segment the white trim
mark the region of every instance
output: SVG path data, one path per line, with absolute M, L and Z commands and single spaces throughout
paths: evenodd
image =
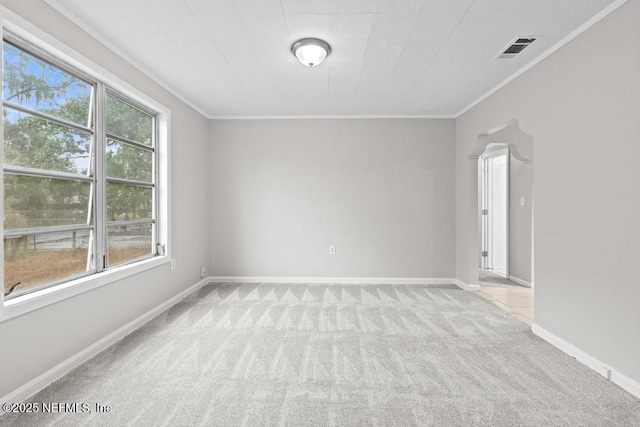
M 21 39 L 90 77 L 105 84 L 145 107 L 157 112 L 157 116 L 159 131 L 157 145 L 159 167 L 158 186 L 158 197 L 162 199 L 158 213 L 159 239 L 166 244 L 167 250 L 164 256 L 153 257 L 136 263 L 121 266 L 97 274 L 93 274 L 5 301 L 0 300 L 0 322 L 21 315 L 48 305 L 147 270 L 168 263 L 171 257 L 171 230 L 170 169 L 171 131 L 170 126 L 171 110 L 164 105 L 106 69 L 5 7 L 0 5 L 0 16 L 2 28 L 7 30 Z
M 19 316 L 46 306 L 89 291 L 108 284 L 121 280 L 125 278 L 168 263 L 171 259 L 166 254 L 165 256 L 150 258 L 136 263 L 113 268 L 99 273 L 89 275 L 54 286 L 48 287 L 38 291 L 30 293 L 5 301 L 3 307 L 0 303 L 0 322 Z
M 210 120 L 273 120 L 296 119 L 352 119 L 357 118 L 368 119 L 395 118 L 438 119 L 455 119 L 456 115 L 341 115 L 320 115 L 300 116 L 296 115 L 252 116 L 217 116 L 208 114 L 194 103 L 174 89 L 168 84 L 111 42 L 82 20 L 62 5 L 56 0 L 43 0 L 50 6 L 90 35 L 99 42 L 122 58 L 125 61 L 187 105 L 206 118 Z
M 487 159 L 503 155 L 507 156 L 506 155 L 510 154 L 509 150 L 509 146 L 506 144 L 500 144 L 490 148 L 489 149 L 488 144 L 485 150 L 480 156 L 481 159 Z
M 208 116 L 207 118 L 214 120 L 293 120 L 316 119 L 453 119 L 458 118 L 454 115 L 307 115 L 309 116 L 301 115 L 276 115 L 272 116 Z
M 508 280 L 509 278 L 508 274 L 500 272 L 500 271 L 490 268 L 486 269 L 489 270 L 493 273 L 503 278 Z
M 174 89 L 142 65 L 112 43 L 75 15 L 55 0 L 43 0 L 50 6 L 106 47 L 111 50 L 132 66 L 184 103 L 206 118 L 211 119 L 205 112 Z
M 575 359 L 611 381 L 638 398 L 640 398 L 640 382 L 637 381 L 610 367 L 605 363 L 594 357 L 570 343 L 534 323 L 531 329 L 533 333 Z
M 516 283 L 529 288 L 534 288 L 534 284 L 526 281 L 517 277 L 511 275 L 507 278 L 510 280 Z
M 33 45 L 44 50 L 49 54 L 77 69 L 83 73 L 104 83 L 123 93 L 133 100 L 154 111 L 160 110 L 161 113 L 170 112 L 170 109 L 142 91 L 72 48 L 53 36 L 3 6 L 0 6 L 0 14 L 3 19 L 3 27 Z
M 455 279 L 455 284 L 461 288 L 462 289 L 468 291 L 477 291 L 481 289 L 481 285 L 475 284 L 468 284 L 458 279 Z
M 358 284 L 362 285 L 389 284 L 420 285 L 428 285 L 453 284 L 466 291 L 476 291 L 481 289 L 481 285 L 467 284 L 455 278 L 397 278 L 379 277 L 375 278 L 357 277 L 299 277 L 245 276 L 213 276 L 208 279 L 212 282 L 247 283 L 284 283 L 289 284 L 293 283 L 308 284 Z
M 247 283 L 278 283 L 289 284 L 293 283 L 308 284 L 389 284 L 422 285 L 443 284 L 454 284 L 460 286 L 457 279 L 451 278 L 411 278 L 363 277 L 285 277 L 263 276 L 214 276 L 209 278 L 209 281 L 214 282 Z
M 611 13 L 628 1 L 626 0 L 617 0 L 595 16 L 572 32 L 539 56 L 524 66 L 502 82 L 484 94 L 455 114 L 435 115 L 395 116 L 374 115 L 368 116 L 238 116 L 216 116 L 207 114 L 200 108 L 135 60 L 128 55 L 63 6 L 56 0 L 43 0 L 50 6 L 82 29 L 135 68 L 173 95 L 206 118 L 212 120 L 242 120 L 271 119 L 294 119 L 343 118 L 447 118 L 456 119 L 520 76 Z
M 638 398 L 640 398 L 640 382 L 633 379 L 623 374 L 616 370 L 611 370 L 610 376 L 610 380 L 622 388 Z
M 455 118 L 458 118 L 483 101 L 504 87 L 555 52 L 604 18 L 628 1 L 626 0 L 617 0 L 592 18 L 569 34 L 535 59 L 525 65 L 501 83 L 494 87 L 454 115 Z
M 62 362 L 51 369 L 10 393 L 0 398 L 0 405 L 7 402 L 16 403 L 20 402 L 39 392 L 50 384 L 68 373 L 72 370 L 142 326 L 146 323 L 190 294 L 198 290 L 210 280 L 206 278 L 191 286 L 170 299 L 145 313 Z

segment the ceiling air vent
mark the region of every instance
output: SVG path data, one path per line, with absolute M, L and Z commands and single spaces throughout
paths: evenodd
M 506 59 L 513 58 L 517 55 L 528 46 L 536 40 L 536 38 L 530 37 L 519 37 L 513 42 L 505 49 L 503 51 L 497 58 Z

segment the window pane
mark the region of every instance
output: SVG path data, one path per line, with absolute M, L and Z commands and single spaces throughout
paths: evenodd
M 21 166 L 42 169 L 76 173 L 85 175 L 89 166 L 89 159 L 91 140 L 91 134 L 50 122 L 28 114 L 5 108 L 4 113 L 4 163 L 8 165 Z
M 3 99 L 32 109 L 88 127 L 92 126 L 90 103 L 92 89 L 92 85 L 43 61 L 20 49 L 4 41 L 3 70 Z
M 4 239 L 4 290 L 5 294 L 16 283 L 21 283 L 14 291 L 11 296 L 15 296 L 31 288 L 41 285 L 82 274 L 93 270 L 92 265 L 88 271 L 87 266 L 90 243 L 90 230 L 72 231 L 13 237 Z
M 111 95 L 107 95 L 107 108 L 106 127 L 107 133 L 147 145 L 152 145 L 153 129 L 153 117 Z
M 90 200 L 90 183 L 78 181 L 8 174 L 4 174 L 4 223 L 6 229 L 75 224 L 86 224 Z
M 153 224 L 137 224 L 133 225 L 112 226 L 108 227 L 108 254 L 109 266 L 112 266 L 125 263 L 142 258 L 147 258 L 152 256 L 152 238 Z
M 152 219 L 152 189 L 148 188 L 126 185 L 107 183 L 107 220 L 112 221 L 123 221 L 145 219 Z
M 124 179 L 147 182 L 152 182 L 152 165 L 153 153 L 149 151 L 126 144 L 111 140 L 107 140 L 107 177 Z

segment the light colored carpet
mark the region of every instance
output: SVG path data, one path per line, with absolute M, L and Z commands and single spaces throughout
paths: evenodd
M 112 413 L 91 413 L 8 415 L 0 418 L 1 425 L 29 426 L 50 425 L 247 426 L 266 425 L 299 426 L 359 425 L 364 426 L 640 426 L 640 401 L 532 334 L 527 326 L 478 296 L 452 286 L 212 284 L 201 289 L 32 398 L 30 402 L 80 402 L 112 406 Z

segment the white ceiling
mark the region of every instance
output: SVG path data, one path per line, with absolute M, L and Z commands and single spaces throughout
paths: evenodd
M 303 116 L 453 116 L 547 51 L 569 34 L 614 2 L 610 0 L 48 0 L 46 1 L 84 24 L 205 115 L 211 117 Z M 294 41 L 306 37 L 318 37 L 331 44 L 332 54 L 319 66 L 311 68 L 300 65 L 289 50 Z M 513 59 L 496 59 L 497 55 L 518 36 L 539 36 L 538 40 Z

